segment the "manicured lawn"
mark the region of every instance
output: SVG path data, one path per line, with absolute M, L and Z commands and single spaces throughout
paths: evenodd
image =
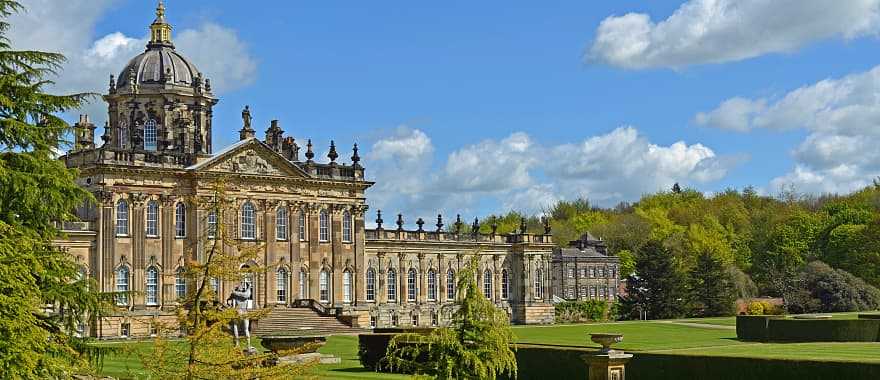
M 589 333 L 620 333 L 624 335 L 623 341 L 614 347 L 621 349 L 639 351 L 661 350 L 679 348 L 706 347 L 725 345 L 736 345 L 744 343 L 735 340 L 736 336 L 735 330 L 729 329 L 706 328 L 681 325 L 660 321 L 607 323 L 545 327 L 517 327 L 513 329 L 519 343 L 568 345 L 569 346 L 600 347 L 590 341 Z
M 741 342 L 736 340 L 735 317 L 658 321 L 634 321 L 572 325 L 538 326 L 515 326 L 513 330 L 517 343 L 543 344 L 588 347 L 600 347 L 589 340 L 589 333 L 620 333 L 624 335 L 623 341 L 614 348 L 635 352 L 658 352 L 685 355 L 700 355 L 829 361 L 850 361 L 880 363 L 880 343 L 767 343 Z M 311 373 L 316 378 L 351 379 L 406 379 L 406 376 L 375 373 L 361 367 L 357 356 L 358 336 L 332 336 L 319 351 L 342 358 L 341 364 L 317 366 Z M 150 348 L 151 341 L 133 342 L 99 343 L 120 347 L 120 352 L 105 358 L 102 375 L 124 379 L 147 379 L 136 352 Z M 839 313 L 832 316 L 836 319 L 855 319 L 859 313 Z M 260 350 L 259 340 L 255 338 L 254 343 Z M 180 340 L 175 344 L 184 344 Z

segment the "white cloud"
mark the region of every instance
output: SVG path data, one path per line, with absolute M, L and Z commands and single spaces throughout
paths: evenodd
M 152 19 L 152 14 L 143 15 L 144 36 L 128 36 L 119 31 L 98 37 L 94 33 L 95 25 L 117 1 L 105 0 L 22 0 L 27 12 L 12 15 L 9 20 L 11 25 L 9 35 L 14 48 L 39 50 L 63 53 L 68 60 L 56 81 L 53 91 L 60 93 L 87 92 L 106 93 L 110 74 L 118 75 L 128 61 L 143 50 L 147 41 L 146 30 Z M 187 56 L 206 77 L 211 79 L 215 94 L 221 94 L 252 83 L 256 74 L 256 62 L 234 30 L 207 21 L 195 29 L 181 29 L 173 38 L 178 51 Z M 106 116 L 106 103 L 97 99 L 81 110 L 70 113 L 88 113 L 94 122 L 102 124 Z M 169 16 L 173 24 L 173 9 L 169 9 Z
M 855 0 L 839 1 L 817 0 L 689 0 L 663 21 L 655 22 L 645 13 L 630 13 L 620 16 L 610 16 L 600 23 L 588 55 L 588 59 L 628 69 L 640 69 L 657 67 L 680 68 L 688 65 L 737 61 L 770 53 L 789 52 L 816 41 L 832 38 L 848 39 L 877 34 L 880 29 L 880 0 Z
M 586 197 L 600 205 L 611 206 L 621 201 L 637 199 L 642 193 L 671 188 L 673 183 L 694 184 L 706 183 L 722 178 L 737 161 L 726 157 L 719 157 L 710 149 L 702 145 L 677 142 L 666 147 L 651 143 L 633 127 L 622 127 L 603 135 L 589 138 L 580 143 L 541 147 L 523 132 L 516 132 L 501 140 L 487 140 L 460 148 L 450 153 L 436 170 L 432 164 L 433 148 L 427 135 L 422 131 L 402 127 L 375 143 L 366 161 L 368 175 L 378 183 L 367 194 L 373 206 L 395 214 L 403 209 L 414 217 L 442 213 L 452 215 L 460 212 L 464 215 L 489 203 L 501 211 L 514 210 L 530 213 L 540 212 L 559 200 Z
M 792 153 L 795 163 L 794 171 L 771 180 L 771 191 L 779 190 L 784 186 L 793 185 L 798 191 L 815 192 L 849 192 L 865 186 L 880 173 L 880 113 L 880 65 L 866 72 L 853 74 L 837 79 L 827 79 L 793 90 L 776 99 L 757 99 L 753 100 L 736 98 L 723 102 L 717 109 L 696 115 L 696 122 L 707 126 L 745 131 L 757 128 L 776 130 L 786 130 L 799 129 L 807 131 L 808 135 Z M 753 107 L 730 107 L 731 102 L 758 105 Z

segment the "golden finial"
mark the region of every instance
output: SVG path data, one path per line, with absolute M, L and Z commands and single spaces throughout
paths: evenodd
M 153 22 L 150 28 L 151 30 L 151 44 L 158 44 L 171 45 L 171 31 L 172 27 L 165 21 L 165 6 L 163 0 L 159 0 L 156 10 L 156 18 Z

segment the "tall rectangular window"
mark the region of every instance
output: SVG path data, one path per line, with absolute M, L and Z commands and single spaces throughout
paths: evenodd
M 299 240 L 302 241 L 306 240 L 306 220 L 305 213 L 303 210 L 299 210 Z
M 396 301 L 397 287 L 397 277 L 395 269 L 389 269 L 387 273 L 387 285 L 386 283 L 387 291 L 387 300 L 391 302 Z
M 412 268 L 408 271 L 407 282 L 407 301 L 415 301 L 416 299 L 418 290 L 417 285 L 417 271 Z
M 277 269 L 276 284 L 276 290 L 277 302 L 282 303 L 286 302 L 288 277 L 288 273 L 286 269 L 282 268 Z
M 215 210 L 211 210 L 208 214 L 207 219 L 207 237 L 212 239 L 216 237 L 217 231 L 217 215 Z
M 181 267 L 182 268 L 178 268 L 175 274 L 175 291 L 176 295 L 179 300 L 183 300 L 186 296 L 186 288 L 185 269 Z
M 127 236 L 129 231 L 129 222 L 128 224 L 129 216 L 129 209 L 128 204 L 125 200 L 121 200 L 117 202 L 116 213 L 116 223 L 115 227 L 117 236 Z
M 251 202 L 248 201 L 243 204 L 241 212 L 241 220 L 240 224 L 241 236 L 242 239 L 249 239 L 251 240 L 256 238 L 255 208 Z
M 427 280 L 427 299 L 431 301 L 436 300 L 437 286 L 437 279 L 436 272 L 432 269 L 428 271 Z
M 181 202 L 182 203 L 177 203 L 175 213 L 175 235 L 178 239 L 186 236 L 186 208 L 185 204 Z
M 279 207 L 276 212 L 276 240 L 288 240 L 288 213 L 286 207 Z
M 146 235 L 150 237 L 154 237 L 158 236 L 159 227 L 158 229 L 159 209 L 158 202 L 154 201 L 150 201 L 147 203 L 146 218 Z
M 329 275 L 326 270 L 322 270 L 320 273 L 319 283 L 320 299 L 321 302 L 329 302 Z
M 345 270 L 343 273 L 343 301 L 349 304 L 352 300 L 352 276 L 350 270 Z
M 122 306 L 128 305 L 128 296 L 127 292 L 129 291 L 129 271 L 127 267 L 123 266 L 116 270 L 116 292 L 119 293 L 116 297 L 116 304 Z
M 369 268 L 366 273 L 366 301 L 375 301 L 376 277 L 376 273 L 374 269 Z
M 307 274 L 305 270 L 301 270 L 299 273 L 299 289 L 300 299 L 307 299 L 308 297 L 307 278 Z
M 328 242 L 330 239 L 330 219 L 328 211 L 321 211 L 319 215 L 319 240 L 322 242 Z
M 147 305 L 158 305 L 158 272 L 157 267 L 151 266 L 146 270 L 146 275 L 145 301 Z
M 144 128 L 144 149 L 148 151 L 157 151 L 157 128 L 155 120 L 151 119 L 145 123 Z
M 342 240 L 345 242 L 352 242 L 352 221 L 351 214 L 347 211 L 343 212 L 342 227 Z

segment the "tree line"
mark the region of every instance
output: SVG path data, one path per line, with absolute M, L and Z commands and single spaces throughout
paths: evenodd
M 587 232 L 604 240 L 610 253 L 621 259 L 621 277 L 628 277 L 628 297 L 621 299 L 619 307 L 623 317 L 635 317 L 640 309 L 650 318 L 733 314 L 734 299 L 761 296 L 782 297 L 789 312 L 835 311 L 876 309 L 880 300 L 876 287 L 880 286 L 880 180 L 874 180 L 871 185 L 847 195 L 828 194 L 820 195 L 800 194 L 790 188 L 774 196 L 759 194 L 754 188 L 732 189 L 709 195 L 675 185 L 672 189 L 644 195 L 634 203 L 621 203 L 612 208 L 595 207 L 586 199 L 558 202 L 543 213 L 550 221 L 556 243 L 561 246 Z M 521 218 L 526 218 L 528 231 L 542 231 L 541 217 L 511 212 L 486 219 L 495 221 L 499 234 L 519 230 Z M 489 223 L 484 223 L 480 230 L 488 233 Z

